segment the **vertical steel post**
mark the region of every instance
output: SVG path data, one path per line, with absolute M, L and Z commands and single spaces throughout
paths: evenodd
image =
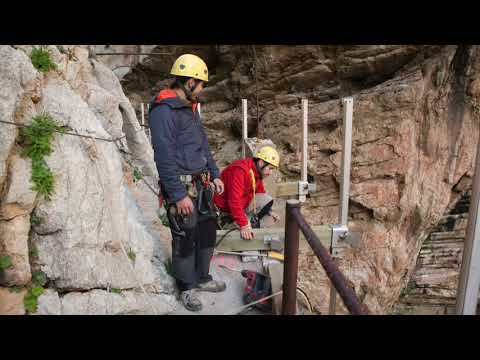
M 301 203 L 297 200 L 288 200 L 286 204 L 286 214 L 285 237 L 285 253 L 284 264 L 283 287 L 282 310 L 282 315 L 296 315 L 296 292 L 297 284 L 298 262 L 299 240 L 299 226 L 292 214 L 293 209 L 301 207 Z
M 352 133 L 353 111 L 353 97 L 342 98 L 343 108 L 343 135 L 342 158 L 342 168 L 340 190 L 340 198 L 339 219 L 340 225 L 347 226 L 348 220 L 349 197 L 350 181 L 351 156 L 352 144 Z M 336 292 L 331 283 L 330 294 L 329 314 L 335 314 L 336 306 Z
M 342 225 L 347 226 L 348 216 L 349 200 L 350 178 L 351 161 L 352 143 L 352 131 L 353 109 L 353 97 L 343 98 L 344 111 L 343 120 L 343 139 L 342 162 L 342 166 L 341 183 L 340 194 L 341 206 L 339 216 L 341 226 Z
M 457 292 L 456 315 L 476 315 L 480 285 L 480 220 L 478 217 L 480 213 L 480 141 L 477 148 L 475 172 L 473 180 L 472 196 L 470 205 L 468 222 L 464 246 L 462 262 Z
M 301 130 L 301 182 L 307 182 L 308 178 L 307 173 L 308 175 L 308 162 L 307 164 L 308 158 L 308 99 L 302 99 L 302 104 L 303 116 Z M 306 195 L 299 195 L 299 202 L 306 202 Z
M 242 157 L 246 159 L 246 141 L 248 137 L 248 132 L 247 111 L 247 99 L 242 99 L 242 111 L 243 115 L 242 122 Z

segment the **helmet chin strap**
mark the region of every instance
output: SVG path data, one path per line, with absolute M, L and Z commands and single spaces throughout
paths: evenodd
M 261 168 L 259 165 L 259 160 L 261 159 L 257 159 L 255 162 L 255 164 L 257 171 L 259 174 L 261 179 L 263 179 L 264 178 L 263 173 L 263 171 L 269 164 L 264 161 L 264 164 Z

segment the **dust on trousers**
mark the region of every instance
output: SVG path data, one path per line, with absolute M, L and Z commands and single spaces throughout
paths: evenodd
M 210 262 L 213 255 L 216 238 L 217 217 L 213 201 L 214 191 L 210 185 L 197 179 L 186 185 L 189 196 L 194 204 L 194 210 L 192 215 L 182 215 L 177 212 L 175 204 L 167 202 L 167 214 L 172 236 L 172 268 L 173 276 L 176 280 L 179 290 L 184 291 L 194 288 L 199 284 L 213 280 L 209 274 Z

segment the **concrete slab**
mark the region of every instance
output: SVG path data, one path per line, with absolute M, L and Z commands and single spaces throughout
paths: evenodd
M 255 262 L 243 263 L 240 256 L 219 254 L 213 256 L 211 264 L 211 269 L 210 273 L 214 279 L 224 281 L 228 284 L 225 292 L 217 293 L 199 292 L 199 297 L 202 301 L 203 307 L 202 311 L 198 312 L 191 312 L 180 305 L 175 312 L 169 315 L 222 315 L 233 311 L 245 305 L 242 299 L 243 291 L 247 280 L 238 272 L 229 270 L 221 267 L 223 265 L 233 269 L 258 271 L 264 273 L 261 259 Z M 253 308 L 252 310 L 245 311 L 244 315 L 269 315 Z

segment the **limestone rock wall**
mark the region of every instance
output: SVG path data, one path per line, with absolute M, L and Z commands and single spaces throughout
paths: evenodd
M 47 277 L 46 292 L 38 298 L 38 313 L 88 314 L 107 313 L 166 313 L 173 310 L 176 304 L 173 280 L 166 272 L 164 265 L 166 254 L 158 244 L 160 240 L 157 232 L 153 231 L 137 198 L 150 190 L 128 180 L 134 166 L 144 175 L 144 180 L 155 186 L 158 177 L 153 159 L 153 151 L 115 74 L 105 65 L 90 57 L 87 46 L 47 46 L 58 69 L 43 74 L 34 68 L 29 57 L 32 46 L 0 46 L 0 119 L 20 125 L 28 125 L 36 114 L 47 112 L 59 125 L 68 127 L 68 131 L 88 137 L 55 134 L 53 142 L 54 152 L 45 159 L 55 177 L 54 194 L 49 202 L 32 190 L 30 160 L 20 156 L 19 127 L 0 122 L 0 256 L 10 256 L 13 264 L 0 275 L 0 284 L 11 289 L 16 286 L 30 286 L 33 272 L 42 271 Z M 10 296 L 16 304 L 19 297 Z M 117 141 L 102 141 L 88 136 L 109 140 Z M 155 198 L 153 191 L 147 196 Z

